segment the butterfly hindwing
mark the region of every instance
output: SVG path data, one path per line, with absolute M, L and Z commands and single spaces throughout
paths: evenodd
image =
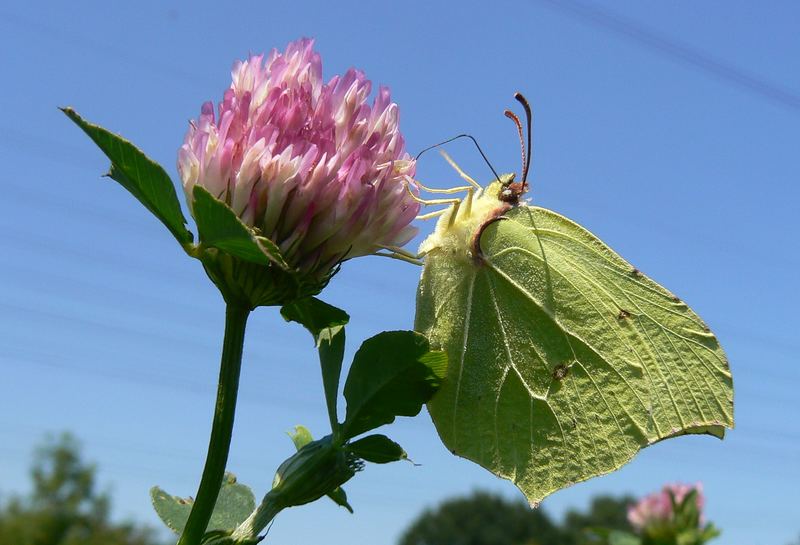
M 418 294 L 417 329 L 448 351 L 450 362 L 447 379 L 428 407 L 442 440 L 451 450 L 516 483 L 533 504 L 564 486 L 612 471 L 631 459 L 639 449 L 666 437 L 688 433 L 708 433 L 719 436 L 732 424 L 732 380 L 723 351 L 703 323 L 682 301 L 632 267 L 596 237 L 573 222 L 547 209 L 518 205 L 481 228 L 476 255 L 471 259 L 455 259 L 447 249 L 435 247 L 426 257 Z

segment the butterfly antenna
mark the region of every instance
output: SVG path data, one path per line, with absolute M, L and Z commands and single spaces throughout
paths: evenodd
M 518 116 L 509 110 L 504 111 L 505 116 L 512 120 L 516 126 L 518 131 L 520 145 L 521 149 L 522 165 L 522 171 L 524 171 L 526 167 L 526 151 L 523 136 L 523 130 Z
M 479 152 L 481 156 L 497 180 L 501 179 L 500 178 L 475 138 L 467 133 L 461 134 L 428 147 L 419 152 L 415 157 L 415 161 L 419 159 L 424 153 L 431 150 L 461 138 L 467 138 L 471 140 Z
M 532 111 L 529 103 L 525 97 L 519 92 L 515 92 L 514 97 L 523 107 L 525 111 L 527 123 L 527 144 L 528 154 L 523 173 L 523 182 L 524 184 L 527 180 L 528 173 L 532 156 Z

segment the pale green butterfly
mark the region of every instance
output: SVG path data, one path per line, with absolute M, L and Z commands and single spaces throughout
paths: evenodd
M 685 303 L 633 267 L 586 229 L 555 212 L 526 204 L 521 198 L 526 189 L 531 154 L 526 156 L 519 119 L 507 111 L 518 126 L 523 153 L 522 182 L 515 182 L 514 174 L 502 175 L 483 189 L 446 157 L 470 186 L 443 192 L 466 191 L 464 199 L 438 199 L 424 202 L 451 206 L 422 217 L 441 216 L 435 230 L 419 247 L 424 263 L 418 290 L 415 328 L 430 338 L 431 346 L 446 349 L 450 361 L 446 381 L 427 406 L 443 443 L 455 454 L 476 462 L 494 473 L 515 483 L 533 506 L 553 492 L 571 484 L 613 471 L 630 460 L 640 449 L 662 439 L 685 434 L 709 434 L 722 438 L 726 429 L 733 426 L 732 376 L 725 356 L 715 336 Z M 531 119 L 529 103 L 519 94 L 515 96 L 526 109 L 530 150 Z

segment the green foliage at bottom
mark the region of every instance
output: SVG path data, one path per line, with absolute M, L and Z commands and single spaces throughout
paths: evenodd
M 151 529 L 128 523 L 113 523 L 110 519 L 110 499 L 108 495 L 97 491 L 95 466 L 82 460 L 79 443 L 67 434 L 47 440 L 36 452 L 31 472 L 32 482 L 32 491 L 29 496 L 12 496 L 0 506 L 0 545 L 153 545 L 158 544 Z
M 588 543 L 587 529 L 602 528 L 615 532 L 621 531 L 626 533 L 632 531 L 627 515 L 627 508 L 637 501 L 633 496 L 620 496 L 620 497 L 601 495 L 593 498 L 590 503 L 589 508 L 585 511 L 573 509 L 566 512 L 562 525 L 563 532 L 570 538 L 569 543 L 579 544 Z
M 436 508 L 424 511 L 408 528 L 398 541 L 398 545 L 578 545 L 590 542 L 586 530 L 595 526 L 624 531 L 631 530 L 626 518 L 626 509 L 634 500 L 628 497 L 597 496 L 586 511 L 569 511 L 561 524 L 553 521 L 544 508 L 531 509 L 525 502 L 509 500 L 486 492 L 475 492 L 471 496 L 446 500 Z

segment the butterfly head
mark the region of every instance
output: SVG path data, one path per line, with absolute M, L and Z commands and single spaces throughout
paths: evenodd
M 500 201 L 513 205 L 518 204 L 520 199 L 528 189 L 528 184 L 524 181 L 519 182 L 515 181 L 515 174 L 502 175 L 499 181 L 501 186 L 501 187 L 498 197 Z
M 419 249 L 419 255 L 423 256 L 437 249 L 457 258 L 462 257 L 471 263 L 477 256 L 476 236 L 479 237 L 483 227 L 504 215 L 511 208 L 520 204 L 529 187 L 527 181 L 530 162 L 532 113 L 529 104 L 521 93 L 515 93 L 514 97 L 524 107 L 527 126 L 527 146 L 525 140 L 523 127 L 519 118 L 509 110 L 505 110 L 505 115 L 514 121 L 518 131 L 522 153 L 522 165 L 521 180 L 517 181 L 517 174 L 497 174 L 478 144 L 472 136 L 466 134 L 460 135 L 425 149 L 418 156 L 427 151 L 457 138 L 469 138 L 473 142 L 495 176 L 494 181 L 483 188 L 469 176 L 445 153 L 441 152 L 446 160 L 469 185 L 447 190 L 437 190 L 425 187 L 416 180 L 410 180 L 417 188 L 434 193 L 451 194 L 465 192 L 464 198 L 423 199 L 415 198 L 421 203 L 427 205 L 435 205 L 447 204 L 447 208 L 419 216 L 420 220 L 439 216 L 438 221 L 433 233 L 423 241 Z

